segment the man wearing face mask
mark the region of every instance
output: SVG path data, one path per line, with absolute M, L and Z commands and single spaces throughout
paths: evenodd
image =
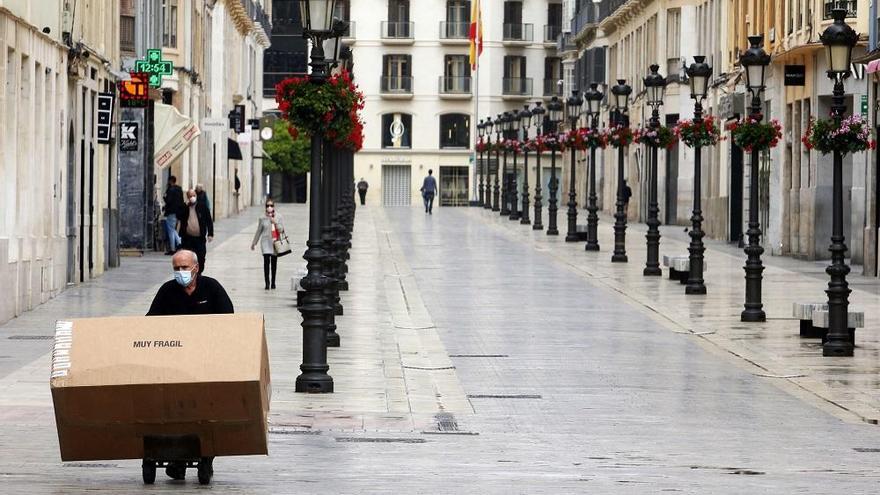
M 179 219 L 180 227 L 180 235 L 183 247 L 196 253 L 198 260 L 198 267 L 200 275 L 204 270 L 206 258 L 206 242 L 213 241 L 213 223 L 210 211 L 205 203 L 197 200 L 197 192 L 191 189 L 186 192 L 187 201 L 186 205 L 181 211 Z
M 167 282 L 160 287 L 146 316 L 173 315 L 220 314 L 235 312 L 233 305 L 225 290 L 217 280 L 203 275 L 199 275 L 199 267 L 197 257 L 195 253 L 186 249 L 178 251 L 172 258 L 173 272 L 174 279 Z

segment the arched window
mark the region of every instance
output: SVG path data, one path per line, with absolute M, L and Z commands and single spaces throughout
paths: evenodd
M 466 149 L 470 147 L 470 116 L 466 114 L 460 114 L 455 113 L 440 115 L 440 148 L 455 148 Z
M 382 115 L 382 148 L 411 148 L 412 126 L 412 116 L 404 113 L 390 113 Z

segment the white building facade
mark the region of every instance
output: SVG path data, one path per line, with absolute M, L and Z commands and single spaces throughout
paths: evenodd
M 473 147 L 478 120 L 561 94 L 562 65 L 556 50 L 562 19 L 562 2 L 485 0 L 481 1 L 484 41 L 478 71 L 471 71 L 468 54 L 471 2 L 464 0 L 437 0 L 413 2 L 406 0 L 384 0 L 377 2 L 346 2 L 340 10 L 344 18 L 353 21 L 346 43 L 354 50 L 354 79 L 366 96 L 364 149 L 355 155 L 355 179 L 363 178 L 370 184 L 366 203 L 400 206 L 418 202 L 423 178 L 432 169 L 439 185 L 438 201 L 441 206 L 462 206 L 477 198 L 473 161 Z

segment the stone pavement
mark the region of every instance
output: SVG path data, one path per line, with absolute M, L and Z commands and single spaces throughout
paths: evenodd
M 644 237 L 630 236 L 630 265 L 610 265 L 608 222 L 603 223 L 603 253 L 589 253 L 479 209 L 440 208 L 427 217 L 416 208 L 358 208 L 349 275 L 351 290 L 343 295 L 345 315 L 337 319 L 343 347 L 330 350 L 329 360 L 337 391 L 331 395 L 303 395 L 292 392 L 300 357 L 300 318 L 289 290 L 263 291 L 260 256 L 247 250 L 259 212 L 249 210 L 236 219 L 218 222 L 217 239 L 208 252 L 207 271 L 227 287 L 238 311 L 261 311 L 266 317 L 273 382 L 269 457 L 218 458 L 214 482 L 211 488 L 159 479 L 154 487 L 142 487 L 138 461 L 60 463 L 47 380 L 51 331 L 55 318 L 142 313 L 169 270 L 169 258 L 155 255 L 125 260 L 124 266 L 0 327 L 0 493 L 188 493 L 206 489 L 247 494 L 338 493 L 690 493 L 699 494 L 828 493 L 832 490 L 856 494 L 877 492 L 880 436 L 877 428 L 820 399 L 815 392 L 784 376 L 800 359 L 821 366 L 805 349 L 790 356 L 780 353 L 783 341 L 752 328 L 737 340 L 720 315 L 703 320 L 716 306 L 732 308 L 737 280 L 709 284 L 710 296 L 702 302 L 685 299 L 681 287 L 663 279 L 642 280 L 637 247 Z M 302 245 L 306 230 L 304 205 L 279 205 L 294 244 Z M 779 361 L 759 368 L 725 346 L 728 341 Z M 294 254 L 279 261 L 279 280 L 289 280 L 303 264 Z M 807 289 L 817 280 L 795 274 L 785 284 L 788 292 Z M 709 276 L 723 272 L 723 256 L 712 251 Z M 771 321 L 764 333 L 790 327 L 796 336 L 796 322 Z M 682 306 L 676 314 L 659 315 L 653 307 L 665 303 Z M 833 389 L 845 394 L 857 390 L 858 380 Z M 841 380 L 856 365 L 839 362 Z M 867 346 L 859 334 L 858 362 Z M 678 247 L 664 239 L 664 250 Z

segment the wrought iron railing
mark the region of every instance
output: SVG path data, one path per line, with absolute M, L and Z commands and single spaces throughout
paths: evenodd
M 505 23 L 503 26 L 503 41 L 514 41 L 531 42 L 534 38 L 534 34 L 533 32 L 534 28 L 533 24 L 509 24 Z
M 471 94 L 471 82 L 472 78 L 469 76 L 439 76 L 439 92 L 442 94 Z
M 381 76 L 380 87 L 381 92 L 387 94 L 411 94 L 413 86 L 413 76 Z
M 409 39 L 413 38 L 414 22 L 392 21 L 381 21 L 381 32 L 382 38 L 389 39 Z
M 503 80 L 502 95 L 527 96 L 531 96 L 533 89 L 533 82 L 532 78 L 504 78 Z

